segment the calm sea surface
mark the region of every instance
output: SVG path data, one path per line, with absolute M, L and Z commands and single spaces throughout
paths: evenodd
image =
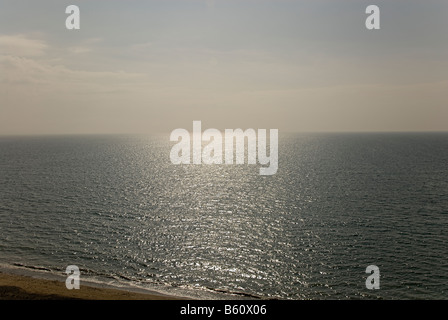
M 0 137 L 0 263 L 13 267 L 38 268 L 61 274 L 69 264 L 81 268 L 81 278 L 119 285 L 136 286 L 196 297 L 215 298 L 226 297 L 225 292 L 244 297 L 295 299 L 448 299 L 448 134 L 398 134 L 303 134 L 279 135 L 279 171 L 273 176 L 259 176 L 259 165 L 172 165 L 169 156 L 172 144 L 167 136 L 106 136 Z M 366 290 L 366 268 L 371 264 L 380 268 L 380 290 Z

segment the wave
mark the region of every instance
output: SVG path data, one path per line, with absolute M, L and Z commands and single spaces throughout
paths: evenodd
M 148 280 L 143 281 L 121 274 L 108 274 L 84 268 L 80 268 L 81 276 L 81 282 L 94 287 L 116 289 L 142 293 L 182 297 L 190 299 L 210 300 L 249 299 L 266 299 L 263 297 L 255 294 L 239 291 L 209 287 L 196 287 L 184 284 L 162 282 L 153 280 L 150 283 Z M 15 262 L 10 264 L 0 263 L 0 272 L 10 273 L 19 275 L 28 276 L 49 280 L 54 280 L 65 281 L 66 277 L 65 270 L 59 267 L 41 266 Z

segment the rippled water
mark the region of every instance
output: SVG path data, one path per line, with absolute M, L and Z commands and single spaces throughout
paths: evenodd
M 146 285 L 161 284 L 202 293 L 213 291 L 242 293 L 251 297 L 270 297 L 294 299 L 337 299 L 360 298 L 411 299 L 448 299 L 448 134 L 281 134 L 279 144 L 279 170 L 274 176 L 259 176 L 259 165 L 172 165 L 169 159 L 171 144 L 168 136 L 72 136 L 50 137 L 0 137 L 0 262 L 60 271 L 70 264 L 78 265 L 86 276 L 116 279 L 132 284 Z M 365 289 L 366 267 L 373 264 L 380 268 L 380 290 Z

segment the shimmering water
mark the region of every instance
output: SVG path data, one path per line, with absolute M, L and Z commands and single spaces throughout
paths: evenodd
M 235 292 L 262 298 L 313 299 L 382 298 L 389 299 L 448 299 L 448 134 L 398 134 L 279 134 L 279 171 L 273 176 L 259 176 L 259 165 L 172 165 L 169 159 L 171 144 L 168 136 L 71 136 L 49 137 L 0 137 L 0 263 L 43 268 L 61 273 L 69 264 L 80 266 L 82 276 L 150 287 L 179 288 L 207 298 L 210 291 Z M 371 264 L 378 265 L 381 274 L 379 291 L 365 289 L 366 267 Z

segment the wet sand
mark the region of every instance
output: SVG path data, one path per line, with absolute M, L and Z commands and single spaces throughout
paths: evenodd
M 65 281 L 49 280 L 13 274 L 0 273 L 0 300 L 64 300 L 71 299 L 94 300 L 184 300 L 185 298 L 159 294 L 141 293 L 116 289 L 94 287 L 85 284 L 81 281 L 80 289 L 76 289 L 68 290 L 65 285 Z

